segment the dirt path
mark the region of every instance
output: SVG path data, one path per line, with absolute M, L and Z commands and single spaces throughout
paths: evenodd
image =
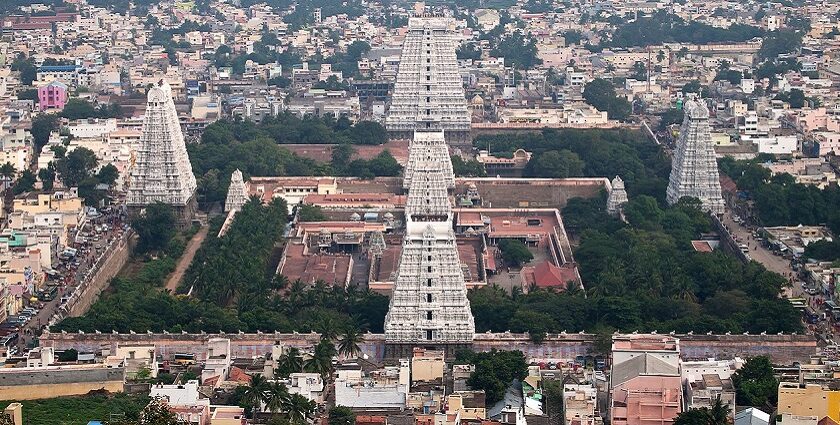
M 205 225 L 194 235 L 188 243 L 186 248 L 178 263 L 174 272 L 168 277 L 165 288 L 167 290 L 174 294 L 179 284 L 192 261 L 198 249 L 200 248 L 208 233 L 209 227 Z

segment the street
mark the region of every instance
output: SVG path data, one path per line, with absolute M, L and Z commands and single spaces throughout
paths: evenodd
M 60 275 L 49 280 L 48 284 L 57 285 L 58 289 L 53 300 L 30 304 L 31 308 L 43 303 L 42 308 L 20 327 L 17 346 L 20 353 L 36 345 L 35 340 L 48 324 L 53 324 L 65 316 L 80 291 L 96 274 L 105 258 L 109 255 L 120 240 L 126 236 L 127 230 L 124 224 L 125 218 L 120 211 L 108 211 L 91 218 L 78 233 L 81 237 L 77 243 L 73 243 L 71 247 L 78 251 L 73 258 L 56 259 L 53 264 Z

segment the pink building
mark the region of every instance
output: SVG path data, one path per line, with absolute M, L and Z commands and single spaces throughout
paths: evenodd
M 682 402 L 682 388 L 679 367 L 679 343 L 677 339 L 669 336 L 653 335 L 616 335 L 613 340 L 613 361 L 610 386 L 610 417 L 612 425 L 667 425 L 672 424 L 677 414 L 681 412 Z
M 40 111 L 42 111 L 53 109 L 62 110 L 67 101 L 68 93 L 67 95 L 68 87 L 64 84 L 58 81 L 54 81 L 46 85 L 38 88 L 38 95 Z

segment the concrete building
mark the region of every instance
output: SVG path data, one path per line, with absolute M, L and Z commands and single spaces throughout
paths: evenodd
M 173 206 L 177 213 L 179 221 L 182 226 L 189 224 L 197 208 L 195 195 L 197 184 L 191 167 L 169 84 L 162 80 L 149 90 L 143 125 L 143 132 L 135 166 L 132 168 L 130 185 L 126 202 L 127 206 L 137 211 L 155 202 L 160 202 Z
M 835 423 L 840 421 L 840 391 L 830 389 L 820 384 L 801 384 L 794 382 L 781 382 L 778 389 L 778 414 L 785 415 L 792 415 L 791 420 L 797 416 L 808 417 L 815 417 L 817 421 L 829 416 Z
M 702 100 L 690 99 L 684 105 L 685 117 L 681 128 L 679 137 L 672 161 L 672 168 L 666 195 L 667 202 L 671 205 L 675 204 L 683 197 L 693 197 L 700 200 L 704 209 L 715 214 L 722 214 L 724 210 L 724 202 L 722 196 L 716 160 L 711 140 L 709 120 L 709 109 Z
M 380 409 L 389 409 L 402 410 L 406 405 L 410 379 L 410 368 L 408 360 L 401 360 L 399 366 L 386 367 L 380 370 L 365 374 L 360 367 L 346 364 L 336 372 L 335 389 L 335 404 L 352 408 L 362 408 L 375 410 Z
M 622 335 L 613 337 L 613 363 L 610 378 L 609 404 L 610 408 L 610 422 L 615 425 L 672 424 L 674 419 L 682 410 L 682 399 L 681 380 L 679 370 L 679 340 L 670 336 L 650 335 Z
M 0 398 L 7 400 L 34 400 L 39 399 L 83 395 L 96 390 L 106 390 L 113 393 L 122 392 L 125 376 L 125 371 L 123 367 L 110 367 L 102 364 L 84 365 L 73 365 L 51 366 L 32 368 L 14 368 L 0 369 Z
M 563 401 L 564 425 L 596 425 L 603 422 L 597 410 L 597 389 L 594 385 L 588 384 L 570 384 L 563 384 Z
M 41 112 L 52 110 L 62 110 L 68 99 L 68 88 L 66 84 L 58 81 L 54 81 L 38 88 L 38 105 Z
M 458 44 L 454 38 L 454 22 L 451 18 L 425 16 L 409 18 L 408 30 L 404 42 L 392 98 L 385 125 L 391 138 L 402 139 L 411 139 L 417 129 L 435 129 L 444 130 L 447 143 L 461 145 L 469 145 L 470 119 L 461 77 L 459 73 L 455 51 Z

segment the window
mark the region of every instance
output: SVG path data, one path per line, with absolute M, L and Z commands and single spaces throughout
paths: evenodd
M 429 303 L 433 302 L 432 301 L 432 294 L 428 293 L 427 295 L 426 293 L 426 301 Z
M 433 279 L 429 278 L 427 280 L 427 287 L 431 287 L 432 285 L 432 280 Z
M 433 331 L 431 330 L 426 330 L 426 339 L 431 341 L 433 338 Z
M 433 315 L 432 311 L 427 311 L 426 314 L 426 319 L 429 320 L 433 320 Z

